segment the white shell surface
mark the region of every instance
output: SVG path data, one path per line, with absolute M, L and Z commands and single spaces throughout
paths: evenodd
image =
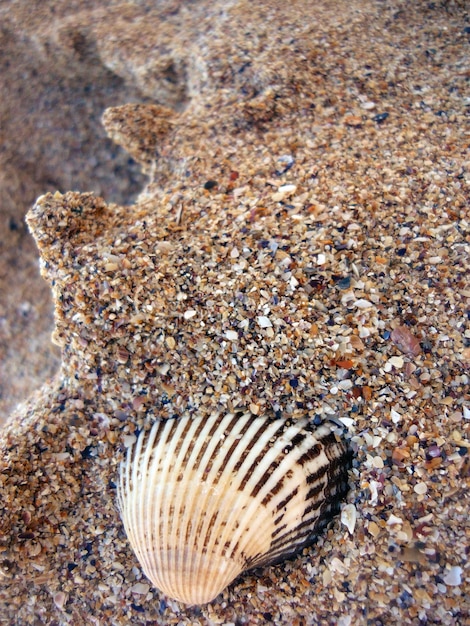
M 306 419 L 293 421 L 239 413 L 207 417 L 185 417 L 155 422 L 150 431 L 141 433 L 134 444 L 128 448 L 126 460 L 122 463 L 118 491 L 118 501 L 126 533 L 145 574 L 166 595 L 188 604 L 202 604 L 211 601 L 244 570 L 274 562 L 291 555 L 312 542 L 318 530 L 339 506 L 339 501 L 346 491 L 349 456 L 345 448 L 326 425 L 315 427 Z

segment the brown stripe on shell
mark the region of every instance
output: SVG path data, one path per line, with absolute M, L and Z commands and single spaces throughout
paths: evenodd
M 145 573 L 156 586 L 169 596 L 191 604 L 208 602 L 245 569 L 278 561 L 294 554 L 313 541 L 317 532 L 338 508 L 340 499 L 346 492 L 350 457 L 344 444 L 338 441 L 328 426 L 316 427 L 305 418 L 296 421 L 241 413 L 192 418 L 188 417 L 156 422 L 149 432 L 143 432 L 129 449 L 121 470 L 118 488 L 118 501 L 126 532 Z

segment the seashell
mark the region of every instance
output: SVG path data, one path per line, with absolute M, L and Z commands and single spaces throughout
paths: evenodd
M 156 421 L 148 432 L 142 432 L 129 448 L 121 467 L 118 488 L 118 502 L 126 533 L 145 574 L 155 586 L 168 596 L 188 604 L 203 604 L 211 601 L 243 571 L 277 562 L 293 555 L 313 542 L 317 533 L 339 509 L 340 500 L 346 494 L 350 453 L 327 424 L 316 427 L 306 418 L 295 420 L 255 415 L 244 413 L 182 418 Z

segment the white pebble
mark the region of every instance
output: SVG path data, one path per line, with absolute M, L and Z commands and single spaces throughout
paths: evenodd
M 279 187 L 277 191 L 272 196 L 272 200 L 275 202 L 279 202 L 283 200 L 288 196 L 292 195 L 296 190 L 296 186 L 294 185 L 284 185 L 280 187 Z
M 404 360 L 403 357 L 399 356 L 392 356 L 388 361 L 389 364 L 397 369 L 398 369 L 402 368 L 404 364 Z
M 387 521 L 387 525 L 403 524 L 403 520 L 397 516 L 393 515 L 395 514 L 390 514 L 390 515 Z
M 421 483 L 417 483 L 414 487 L 414 492 L 420 495 L 422 495 L 426 493 L 428 489 L 426 484 L 423 482 L 419 482 Z
M 348 504 L 343 507 L 341 514 L 341 521 L 347 528 L 350 534 L 353 534 L 356 523 L 357 516 L 357 512 L 354 504 Z
M 355 420 L 351 418 L 347 417 L 343 417 L 339 418 L 340 422 L 343 423 L 346 428 L 350 429 L 354 426 Z
M 281 186 L 277 189 L 278 193 L 286 194 L 290 194 L 295 192 L 297 188 L 296 185 L 292 184 L 289 184 Z
M 194 317 L 197 313 L 197 311 L 193 309 L 188 309 L 190 310 L 186 310 L 183 315 L 184 319 L 188 320 Z
M 382 458 L 379 456 L 375 456 L 373 459 L 373 466 L 378 469 L 382 469 L 384 467 L 384 463 Z
M 330 564 L 330 571 L 335 572 L 337 572 L 341 574 L 346 574 L 348 573 L 348 569 L 345 565 L 342 560 L 337 557 L 333 557 Z
M 272 324 L 269 318 L 265 316 L 259 316 L 257 319 L 258 324 L 263 328 L 267 328 L 272 327 Z
M 238 339 L 238 334 L 236 331 L 232 330 L 228 330 L 225 332 L 225 336 L 228 340 L 233 341 L 239 340 Z
M 353 303 L 355 307 L 362 309 L 369 308 L 373 306 L 373 303 L 365 299 L 358 299 Z
M 461 584 L 461 576 L 463 571 L 460 566 L 454 566 L 450 568 L 450 569 L 443 578 L 444 584 L 451 586 L 457 586 Z
M 146 583 L 140 583 L 140 582 L 133 585 L 130 589 L 130 593 L 135 593 L 141 595 L 145 595 L 149 592 L 150 588 L 150 585 Z

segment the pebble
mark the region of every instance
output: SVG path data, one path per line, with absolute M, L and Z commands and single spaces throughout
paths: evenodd
M 150 590 L 150 585 L 146 583 L 138 582 L 129 589 L 130 592 L 133 593 L 140 595 L 146 595 Z
M 459 566 L 452 566 L 446 573 L 443 579 L 444 583 L 449 586 L 457 586 L 461 585 L 462 581 L 462 577 L 463 569 Z
M 257 321 L 260 327 L 264 328 L 268 328 L 272 327 L 272 323 L 268 317 L 264 316 L 258 316 Z
M 420 495 L 427 493 L 428 489 L 426 483 L 422 482 L 415 484 L 414 488 L 414 492 Z
M 355 527 L 357 518 L 357 514 L 356 507 L 352 504 L 348 504 L 343 507 L 341 513 L 341 519 L 342 523 L 346 526 L 350 534 L 353 534 Z
M 383 469 L 384 465 L 384 463 L 382 457 L 378 456 L 374 456 L 376 457 L 373 457 L 373 466 L 378 469 Z

